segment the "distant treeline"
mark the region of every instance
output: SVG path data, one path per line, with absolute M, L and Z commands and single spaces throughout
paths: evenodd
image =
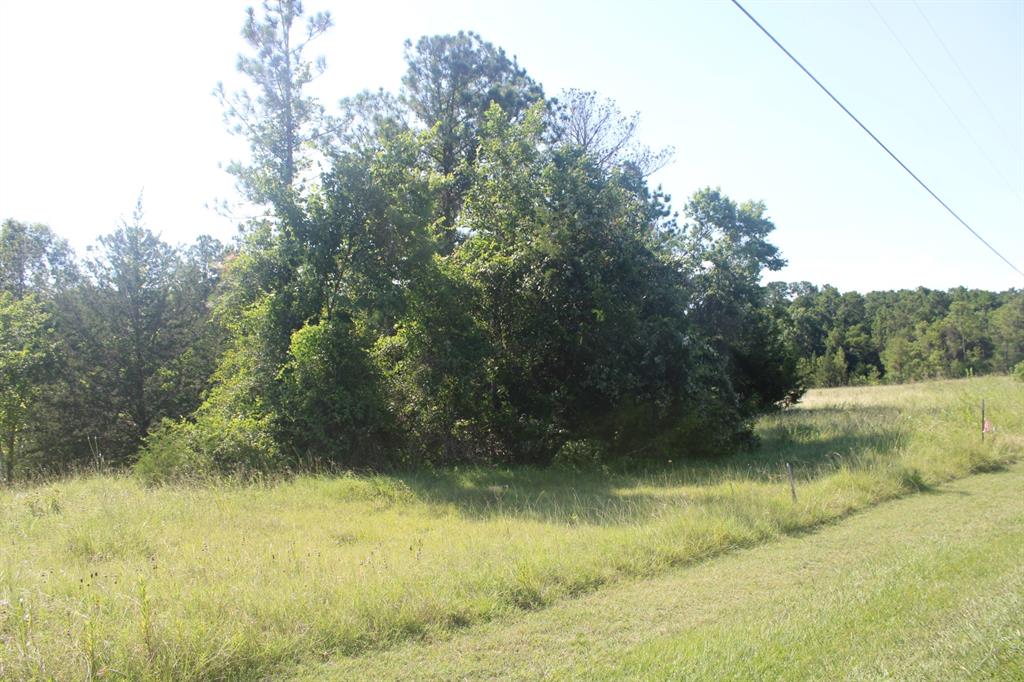
M 893 383 L 939 378 L 955 378 L 988 373 L 1009 373 L 1024 360 L 1024 290 L 1010 290 L 999 293 L 955 287 L 947 292 L 925 289 L 842 294 L 832 286 L 817 287 L 805 282 L 793 284 L 773 283 L 768 286 L 774 300 L 783 302 L 788 316 L 786 337 L 797 355 L 799 372 L 807 387 L 824 387 L 888 382 Z

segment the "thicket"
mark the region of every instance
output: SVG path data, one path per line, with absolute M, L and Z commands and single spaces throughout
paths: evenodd
M 44 471 L 65 471 L 89 464 L 121 465 L 130 463 L 152 427 L 162 419 L 188 414 L 200 405 L 224 341 L 219 326 L 211 324 L 207 304 L 219 278 L 218 272 L 225 250 L 218 241 L 203 236 L 190 246 L 172 248 L 143 226 L 139 208 L 132 218 L 101 239 L 88 259 L 77 260 L 69 247 L 46 226 L 6 220 L 0 228 L 0 456 L 6 481 Z
M 988 344 L 939 334 L 959 365 L 938 360 L 919 371 L 919 327 L 856 322 L 894 307 L 884 297 L 850 317 L 855 295 L 761 282 L 762 273 L 785 265 L 769 238 L 774 226 L 761 202 L 736 203 L 714 188 L 698 191 L 677 215 L 667 195 L 647 182 L 671 152 L 646 148 L 637 138 L 637 121 L 594 93 L 570 90 L 553 99 L 514 59 L 473 33 L 425 37 L 405 45 L 406 72 L 399 92 L 359 92 L 330 114 L 306 88 L 324 64 L 303 54 L 332 24 L 326 13 L 303 20 L 301 4 L 283 0 L 249 12 L 241 33 L 249 48 L 237 66 L 253 83 L 252 91 L 232 94 L 217 86 L 230 129 L 249 140 L 250 159 L 230 164 L 243 200 L 258 212 L 229 247 L 205 236 L 189 246 L 169 246 L 144 225 L 141 207 L 82 261 L 48 227 L 7 220 L 0 234 L 0 450 L 6 479 L 42 470 L 65 470 L 97 461 L 133 466 L 147 480 L 326 466 L 371 469 L 466 462 L 552 464 L 573 468 L 610 460 L 725 453 L 750 442 L 753 417 L 801 395 L 801 378 L 815 385 L 1004 370 L 1021 359 L 1020 293 L 983 294 L 1004 335 Z M 957 298 L 941 313 L 956 322 L 973 319 Z
M 471 33 L 423 38 L 404 47 L 408 67 L 400 93 L 363 93 L 342 102 L 341 113 L 330 117 L 303 89 L 313 69 L 291 38 L 296 6 L 282 2 L 261 19 L 251 14 L 244 32 L 256 55 L 239 63 L 256 84 L 256 94 L 220 95 L 253 149 L 251 164 L 233 166 L 247 200 L 268 207 L 268 218 L 250 225 L 225 271 L 216 309 L 228 339 L 210 391 L 197 411 L 185 420 L 166 422 L 150 437 L 138 469 L 154 477 L 180 472 L 249 470 L 323 462 L 361 468 L 463 462 L 561 463 L 570 466 L 618 455 L 636 457 L 668 449 L 699 453 L 726 451 L 748 438 L 750 417 L 783 398 L 794 385 L 782 346 L 759 343 L 779 326 L 763 305 L 760 271 L 783 264 L 766 238 L 773 228 L 760 204 L 737 205 L 713 189 L 697 193 L 686 206 L 687 223 L 679 224 L 666 196 L 645 180 L 666 155 L 644 148 L 635 138 L 636 121 L 590 93 L 570 91 L 555 101 L 507 54 Z M 328 30 L 331 18 L 318 14 L 309 21 L 307 37 Z
M 249 139 L 251 159 L 230 165 L 244 200 L 265 210 L 229 249 L 205 238 L 191 248 L 171 248 L 143 226 L 141 214 L 100 242 L 97 257 L 79 264 L 48 228 L 9 221 L 3 227 L 5 273 L 25 286 L 3 285 L 5 370 L 18 377 L 4 399 L 5 460 L 10 468 L 62 467 L 97 457 L 131 463 L 148 478 L 331 464 L 367 468 L 473 461 L 578 464 L 662 452 L 705 454 L 727 451 L 749 440 L 751 418 L 795 391 L 795 364 L 781 336 L 781 308 L 767 304 L 760 272 L 784 264 L 767 237 L 774 228 L 761 203 L 738 204 L 711 188 L 691 197 L 680 222 L 666 195 L 646 181 L 671 152 L 647 149 L 636 138 L 637 121 L 593 93 L 567 91 L 554 100 L 506 53 L 472 33 L 427 37 L 405 44 L 407 70 L 400 93 L 365 92 L 344 100 L 330 115 L 305 88 L 324 64 L 303 55 L 309 43 L 332 26 L 327 13 L 303 21 L 300 3 L 283 1 L 249 13 L 242 32 L 250 50 L 237 64 L 255 87 L 234 95 L 217 86 L 230 128 Z

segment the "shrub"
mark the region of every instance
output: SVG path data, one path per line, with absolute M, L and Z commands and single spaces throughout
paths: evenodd
M 283 462 L 278 449 L 269 431 L 267 420 L 248 416 L 225 417 L 215 412 L 202 412 L 196 422 L 164 420 L 147 438 L 140 456 L 134 467 L 134 473 L 144 482 L 151 485 L 205 477 L 214 474 L 229 474 L 247 476 L 280 468 Z
M 155 485 L 181 479 L 191 475 L 206 473 L 206 467 L 196 460 L 195 453 L 190 446 L 187 432 L 193 425 L 165 419 L 147 438 L 138 460 L 134 466 L 134 472 L 146 485 Z
M 595 440 L 572 440 L 563 444 L 555 454 L 551 463 L 553 467 L 575 471 L 579 471 L 596 467 L 606 459 L 606 448 L 602 442 Z
M 1013 376 L 1019 381 L 1024 382 L 1024 361 L 1022 361 L 1014 367 Z
M 364 325 L 353 322 L 344 315 L 338 315 L 336 319 L 307 324 L 292 333 L 287 361 L 279 373 L 282 390 L 278 416 L 275 420 L 276 434 L 294 450 L 345 466 L 381 466 L 391 450 L 393 420 L 381 389 L 381 377 L 366 348 Z

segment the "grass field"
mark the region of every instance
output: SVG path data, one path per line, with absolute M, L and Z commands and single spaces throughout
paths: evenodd
M 296 677 L 311 680 L 357 679 L 475 680 L 479 679 L 678 680 L 821 680 L 868 679 L 929 680 L 1024 679 L 1024 465 L 1016 464 L 1004 472 L 979 475 L 865 511 L 839 523 L 642 580 L 626 582 L 543 610 L 495 622 L 432 641 L 408 643 L 386 651 L 306 666 Z
M 800 407 L 766 418 L 757 426 L 764 443 L 759 451 L 702 463 L 673 462 L 651 474 L 567 473 L 533 470 L 463 470 L 400 476 L 302 477 L 259 485 L 227 484 L 147 489 L 125 476 L 95 476 L 0 492 L 0 678 L 246 679 L 315 669 L 323 661 L 335 672 L 340 661 L 379 661 L 411 645 L 496 627 L 546 605 L 544 613 L 628 586 L 724 552 L 792 535 L 888 499 L 926 490 L 972 473 L 1000 469 L 1024 453 L 1024 387 L 1003 377 L 966 381 L 812 392 Z M 725 624 L 719 639 L 650 639 L 624 658 L 615 653 L 591 671 L 607 677 L 660 675 L 675 666 L 674 651 L 726 652 L 741 664 L 731 642 L 756 643 L 742 627 L 760 627 L 759 603 L 751 603 L 747 621 Z M 976 406 L 984 397 L 998 432 L 981 444 Z M 784 461 L 795 464 L 798 498 L 793 504 L 783 470 Z M 829 592 L 812 603 L 823 610 L 806 622 L 829 621 Z M 945 495 L 924 495 L 941 506 Z M 953 556 L 949 565 L 973 566 Z M 824 555 L 822 565 L 843 561 Z M 916 570 L 908 557 L 906 576 Z

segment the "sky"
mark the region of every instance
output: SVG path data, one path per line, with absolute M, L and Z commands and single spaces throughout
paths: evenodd
M 674 2 L 617 1 L 357 2 L 306 0 L 306 12 L 330 10 L 336 26 L 310 47 L 309 56 L 324 55 L 329 68 L 312 89 L 330 111 L 339 99 L 365 89 L 398 90 L 404 69 L 403 40 L 469 29 L 508 51 L 551 96 L 566 88 L 594 90 L 615 100 L 624 112 L 641 112 L 640 137 L 652 147 L 674 146 L 674 161 L 654 177 L 681 207 L 686 197 L 704 186 L 718 187 L 735 200 L 763 200 L 777 229 L 772 236 L 790 265 L 765 280 L 807 281 L 861 291 L 918 287 L 1024 288 L 1024 280 L 951 217 L 727 0 Z M 48 224 L 81 252 L 130 214 L 141 192 L 146 225 L 173 243 L 185 243 L 204 233 L 228 241 L 237 233 L 238 219 L 207 208 L 237 194 L 222 164 L 246 156 L 246 141 L 228 134 L 212 89 L 221 80 L 230 91 L 246 85 L 235 70 L 246 3 L 234 0 L 161 2 L 0 0 L 0 217 Z M 1019 269 L 1024 270 L 1024 2 L 748 2 L 746 8 L 954 210 Z

